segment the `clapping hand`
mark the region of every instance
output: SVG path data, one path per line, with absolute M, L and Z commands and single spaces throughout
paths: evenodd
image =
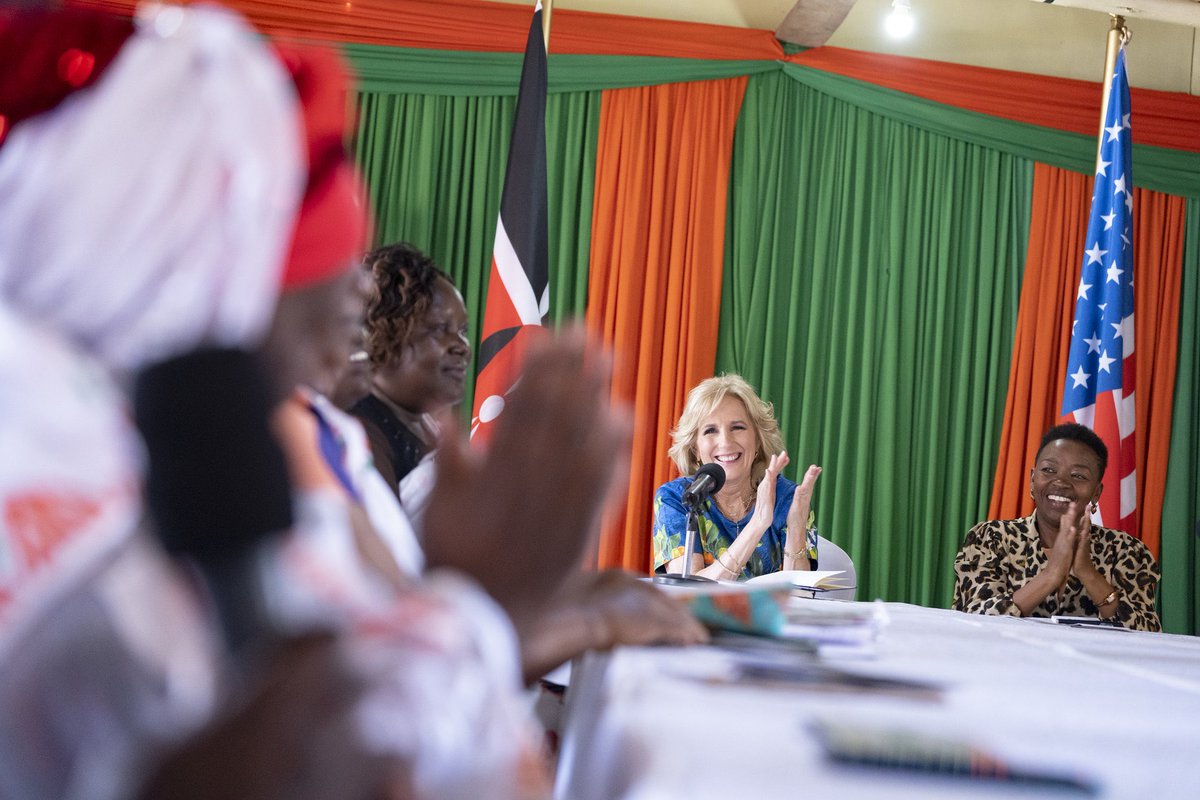
M 1084 503 L 1075 522 L 1076 535 L 1070 574 L 1082 579 L 1085 574 L 1096 571 L 1091 554 L 1091 535 L 1092 529 L 1091 520 L 1087 505 Z M 1064 525 L 1068 520 L 1064 516 Z M 1069 511 L 1067 516 L 1072 516 Z
M 751 524 L 759 523 L 764 531 L 771 526 L 774 516 L 776 485 L 778 474 L 791 462 L 785 450 L 780 453 L 771 455 L 764 476 L 757 489 L 755 509 Z
M 815 489 L 816 481 L 823 469 L 816 465 L 810 465 L 794 493 L 793 500 L 788 513 L 787 522 L 788 529 L 802 532 L 806 530 L 811 509 L 811 502 Z
M 469 449 L 461 434 L 444 435 L 439 456 L 439 474 L 425 519 L 424 545 L 429 567 L 452 566 L 472 576 L 503 606 L 519 629 L 537 617 L 564 580 L 577 567 L 619 463 L 619 455 L 629 449 L 630 425 L 626 416 L 611 409 L 608 402 L 608 360 L 588 344 L 582 329 L 544 338 L 530 348 L 521 381 L 511 394 L 486 453 Z
M 1073 500 L 1061 518 L 1058 534 L 1049 555 L 1049 567 L 1055 570 L 1059 578 L 1059 586 L 1065 583 L 1069 576 L 1075 572 L 1078 557 L 1078 548 L 1081 539 L 1090 541 L 1090 521 L 1087 517 L 1086 507 Z

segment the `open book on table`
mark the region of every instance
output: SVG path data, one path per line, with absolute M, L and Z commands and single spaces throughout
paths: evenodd
M 727 631 L 790 640 L 805 639 L 822 646 L 865 646 L 871 644 L 888 621 L 878 605 L 793 601 L 797 594 L 823 590 L 798 586 L 788 580 L 788 576 L 798 575 L 807 581 L 834 582 L 842 571 L 797 571 L 764 575 L 744 582 L 702 582 L 684 585 L 659 584 L 658 588 L 683 600 L 699 620 L 715 631 Z
M 779 588 L 817 590 L 828 590 L 844 588 L 848 587 L 843 570 L 787 570 L 760 575 L 747 580 L 746 584 L 764 588 Z

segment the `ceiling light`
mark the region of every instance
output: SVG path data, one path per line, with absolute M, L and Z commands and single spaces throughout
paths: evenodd
M 893 0 L 891 13 L 885 18 L 884 27 L 888 34 L 894 38 L 904 38 L 910 35 L 914 28 L 914 19 L 911 11 L 910 0 Z

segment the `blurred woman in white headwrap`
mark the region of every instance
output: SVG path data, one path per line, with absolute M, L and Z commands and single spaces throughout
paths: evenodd
M 125 383 L 142 365 L 204 345 L 250 346 L 263 335 L 273 310 L 280 269 L 303 185 L 302 130 L 289 75 L 268 49 L 234 16 L 215 9 L 183 9 L 152 6 L 136 21 L 77 11 L 0 10 L 0 453 L 0 713 L 6 721 L 0 740 L 0 796 L 105 797 L 124 793 L 143 739 L 174 734 L 207 719 L 214 701 L 212 650 L 196 608 L 157 551 L 135 533 L 140 520 L 141 452 L 123 400 Z M 88 657 L 74 669 L 45 674 L 50 655 L 69 647 Z
M 81 12 L 27 13 L 0 9 L 0 453 L 0 767 L 0 796 L 97 798 L 143 796 L 429 797 L 540 796 L 546 789 L 528 737 L 520 698 L 513 624 L 537 614 L 582 552 L 581 532 L 597 514 L 623 427 L 596 402 L 602 378 L 578 339 L 550 348 L 528 377 L 528 402 L 514 397 L 511 425 L 482 462 L 454 448 L 430 512 L 436 529 L 476 529 L 480 512 L 496 518 L 504 530 L 529 513 L 495 476 L 513 462 L 544 470 L 566 436 L 576 442 L 577 470 L 554 469 L 542 489 L 546 497 L 520 545 L 483 538 L 464 551 L 457 533 L 432 548 L 431 564 L 449 568 L 444 576 L 400 594 L 373 591 L 336 535 L 345 521 L 301 512 L 298 527 L 275 554 L 281 633 L 293 636 L 270 682 L 228 718 L 218 717 L 224 657 L 201 597 L 140 528 L 143 450 L 128 420 L 127 390 L 135 375 L 203 347 L 253 348 L 271 327 L 275 340 L 310 340 L 337 301 L 362 250 L 350 229 L 322 224 L 324 203 L 345 212 L 351 189 L 340 146 L 314 147 L 314 135 L 331 133 L 295 97 L 304 84 L 302 64 L 282 64 L 236 17 L 215 8 L 150 7 L 135 23 Z M 306 610 L 338 622 L 333 650 L 303 635 Z M 295 382 L 297 365 L 318 351 L 285 348 L 273 367 L 283 389 Z M 291 300 L 275 312 L 275 295 L 282 282 Z M 494 603 L 462 574 L 480 576 Z M 156 446 L 147 434 L 153 480 Z M 164 746 L 181 742 L 183 747 L 164 759 Z

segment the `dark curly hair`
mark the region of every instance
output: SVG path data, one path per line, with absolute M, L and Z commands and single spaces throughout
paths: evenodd
M 1097 480 L 1102 478 L 1106 470 L 1108 458 L 1107 448 L 1101 438 L 1091 429 L 1083 425 L 1075 423 L 1064 423 L 1051 428 L 1043 435 L 1035 457 L 1035 461 L 1048 444 L 1058 440 L 1069 440 L 1078 442 L 1093 450 L 1099 461 L 1099 473 Z
M 433 260 L 411 244 L 401 242 L 379 247 L 366 256 L 363 264 L 371 271 L 373 282 L 371 297 L 367 306 L 365 325 L 365 348 L 374 366 L 381 366 L 400 353 L 409 341 L 414 326 L 424 315 L 431 305 L 435 286 L 440 279 L 454 285 L 452 279 L 435 264 Z

